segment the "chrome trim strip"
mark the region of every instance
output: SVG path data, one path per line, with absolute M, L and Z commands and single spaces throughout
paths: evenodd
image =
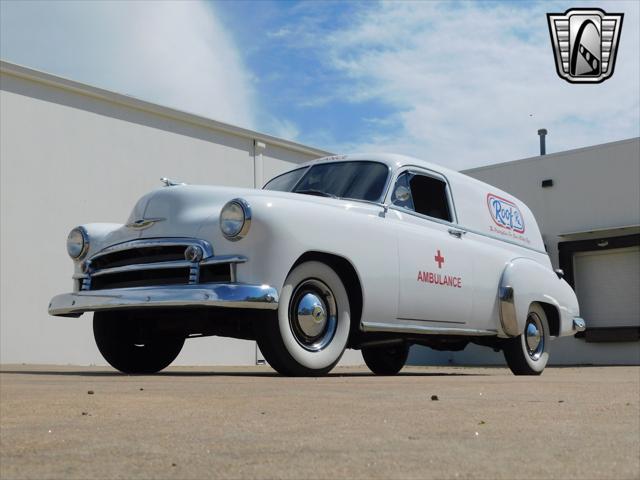
M 249 260 L 246 256 L 240 255 L 220 255 L 203 259 L 200 263 L 201 266 L 213 265 L 217 264 L 226 263 L 234 263 L 236 264 L 241 263 L 245 263 Z
M 440 219 L 421 214 L 412 210 L 407 209 L 393 204 L 389 204 L 388 208 L 399 212 L 407 214 L 429 221 L 458 229 L 467 230 L 454 223 L 450 222 Z
M 150 287 L 139 287 L 76 292 L 63 294 L 53 297 L 49 305 L 48 311 L 50 315 L 65 316 L 79 316 L 83 313 L 93 311 L 140 308 L 183 307 L 201 306 L 210 307 L 241 308 L 274 310 L 278 308 L 279 295 L 276 289 L 268 285 L 234 284 L 203 284 L 201 285 L 185 285 Z
M 166 218 L 162 217 L 158 217 L 154 218 L 143 218 L 126 224 L 125 227 L 133 229 L 142 230 L 147 228 L 153 225 L 158 222 L 166 221 Z
M 574 330 L 578 332 L 582 332 L 586 330 L 586 323 L 583 319 L 579 317 L 575 317 L 573 320 L 572 325 Z
M 513 295 L 514 294 L 512 286 L 500 286 L 498 291 L 500 303 L 500 319 L 502 328 L 505 334 L 511 337 L 519 336 L 518 326 Z
M 362 322 L 362 330 L 366 332 L 392 332 L 405 333 L 426 334 L 449 335 L 484 336 L 493 336 L 497 335 L 497 331 L 449 327 L 437 327 L 426 325 L 403 325 L 388 323 Z
M 398 320 L 413 322 L 423 322 L 436 323 L 457 324 L 463 325 L 467 323 L 463 321 L 446 321 L 438 320 L 440 321 L 426 319 L 416 318 L 397 317 Z
M 230 272 L 230 280 L 232 283 L 236 283 L 237 281 L 237 263 L 231 263 L 229 264 Z
M 148 270 L 180 268 L 190 268 L 197 264 L 184 260 L 177 260 L 175 261 L 157 262 L 153 263 L 139 264 L 135 264 L 109 268 L 98 270 L 91 273 L 91 277 L 98 277 L 104 275 L 126 272 Z
M 120 251 L 136 248 L 141 248 L 159 246 L 165 246 L 198 245 L 203 248 L 204 258 L 213 256 L 213 249 L 210 243 L 204 240 L 194 238 L 182 237 L 170 237 L 168 238 L 162 238 L 140 239 L 132 240 L 109 246 L 98 252 L 89 259 L 94 260 L 101 257 L 104 255 Z
M 222 264 L 229 264 L 230 272 L 230 280 L 233 284 L 237 281 L 236 264 L 248 262 L 248 257 L 241 255 L 227 255 L 213 256 L 213 249 L 207 241 L 191 238 L 158 238 L 156 239 L 145 239 L 129 241 L 107 247 L 86 261 L 87 269 L 84 274 L 77 273 L 72 276 L 76 280 L 81 280 L 81 291 L 91 291 L 91 278 L 106 275 L 127 272 L 179 268 L 189 268 L 189 274 L 188 281 L 190 285 L 199 284 L 200 268 L 204 266 Z M 120 251 L 124 251 L 136 248 L 143 248 L 157 246 L 199 246 L 202 250 L 205 258 L 199 262 L 192 262 L 188 260 L 178 260 L 127 265 L 102 269 L 91 269 L 91 261 L 98 259 L 105 255 Z

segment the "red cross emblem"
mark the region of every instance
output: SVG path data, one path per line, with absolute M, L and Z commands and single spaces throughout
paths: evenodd
M 434 258 L 434 259 L 438 264 L 438 268 L 442 268 L 442 264 L 444 263 L 445 259 L 441 254 L 440 250 L 437 250 L 437 254 Z

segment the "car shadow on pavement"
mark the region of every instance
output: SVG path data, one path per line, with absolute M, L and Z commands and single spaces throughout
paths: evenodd
M 70 371 L 48 370 L 0 370 L 0 374 L 21 375 L 62 376 L 103 377 L 129 377 L 133 376 L 138 377 L 274 377 L 289 378 L 272 371 L 217 371 L 213 370 L 209 371 L 164 371 L 154 374 L 126 374 L 115 371 L 86 371 L 78 370 Z M 460 376 L 486 376 L 487 374 L 472 372 L 474 373 L 450 372 L 419 372 L 411 371 L 409 372 L 401 372 L 394 376 L 438 377 L 443 376 L 449 377 Z M 362 371 L 364 372 L 333 372 L 324 376 L 325 378 L 352 377 L 374 377 L 374 373 Z

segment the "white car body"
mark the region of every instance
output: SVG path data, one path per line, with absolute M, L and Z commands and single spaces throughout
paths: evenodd
M 352 309 L 352 316 L 357 315 L 358 337 L 366 343 L 367 333 L 380 332 L 413 336 L 459 336 L 492 346 L 492 341 L 522 335 L 531 303 L 537 302 L 545 308 L 552 337 L 570 335 L 584 328 L 573 289 L 552 268 L 535 218 L 526 205 L 508 193 L 457 172 L 410 157 L 388 154 L 333 156 L 313 161 L 296 169 L 331 162 L 366 161 L 383 163 L 390 169 L 384 195 L 379 203 L 265 190 L 183 185 L 166 186 L 141 197 L 125 225 L 91 224 L 83 226 L 90 240 L 84 258 L 90 261 L 103 252 L 144 241 L 191 238 L 208 243 L 210 259 L 232 259 L 232 277 L 223 290 L 207 284 L 182 285 L 164 289 L 137 287 L 97 291 L 81 289 L 92 268 L 75 261 L 74 292 L 52 298 L 49 312 L 53 315 L 77 316 L 87 311 L 168 306 L 221 306 L 277 310 L 279 296 L 292 267 L 305 258 L 333 257 L 348 263 L 357 277 L 361 308 Z M 394 205 L 392 196 L 397 177 L 407 170 L 446 182 L 452 221 L 434 218 Z M 229 241 L 220 230 L 219 217 L 222 206 L 234 198 L 242 198 L 251 208 L 250 230 L 240 241 Z M 244 285 L 255 289 L 246 297 L 241 293 Z M 263 290 L 257 297 L 255 287 Z

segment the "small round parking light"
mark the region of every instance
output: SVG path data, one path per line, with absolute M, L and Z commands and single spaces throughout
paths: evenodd
M 203 251 L 201 247 L 197 245 L 192 245 L 187 247 L 184 253 L 185 260 L 192 262 L 199 262 L 203 257 Z
M 222 209 L 220 215 L 220 228 L 223 234 L 228 240 L 235 241 L 239 240 L 245 236 L 249 230 L 251 222 L 251 210 L 249 205 L 244 199 L 238 198 L 228 202 Z
M 75 227 L 69 234 L 67 238 L 67 252 L 72 259 L 77 260 L 84 258 L 89 248 L 89 238 L 86 230 L 82 227 Z

